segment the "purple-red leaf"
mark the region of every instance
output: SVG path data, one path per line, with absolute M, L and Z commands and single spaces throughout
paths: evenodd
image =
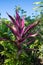
M 20 26 L 18 24 L 12 16 L 7 13 L 7 14 L 11 20 L 13 24 L 17 27 Z
M 31 32 L 28 36 L 24 37 L 19 40 L 18 41 L 22 43 L 23 42 L 27 39 L 33 37 L 37 36 L 38 34 L 39 33 L 31 34 Z
M 24 22 L 24 18 L 23 16 L 21 23 L 21 37 L 23 34 L 25 29 L 24 25 L 25 26 Z
M 21 23 L 21 28 L 24 28 L 25 24 L 24 23 L 24 18 L 23 16 Z
M 34 39 L 26 43 L 28 45 L 34 41 L 36 41 Z
M 20 19 L 20 17 L 17 10 L 16 13 L 16 20 L 19 24 L 20 20 L 19 22 Z
M 19 25 L 20 28 L 21 26 L 21 19 L 19 15 L 17 9 L 16 11 L 16 21 Z
M 33 24 L 31 24 L 25 29 L 24 34 L 24 35 L 30 30 L 36 26 L 40 21 L 38 21 L 34 22 Z
M 34 37 L 38 35 L 38 32 L 34 33 L 35 34 L 30 33 L 27 37 L 27 38 L 30 37 Z
M 26 27 L 22 28 L 21 32 L 21 36 L 23 36 L 23 35 L 25 28 Z
M 0 38 L 0 41 L 7 40 L 6 38 Z
M 5 23 L 6 26 L 10 28 L 10 29 L 14 35 L 20 37 L 20 36 L 17 30 L 16 30 L 8 24 Z

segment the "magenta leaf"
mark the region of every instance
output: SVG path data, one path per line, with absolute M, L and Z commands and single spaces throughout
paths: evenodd
M 6 38 L 0 38 L 0 41 L 8 40 Z
M 21 23 L 21 28 L 24 28 L 25 24 L 24 25 L 25 20 L 24 22 L 24 18 L 23 16 Z
M 23 34 L 25 29 L 24 25 L 25 27 L 24 20 L 24 16 L 21 22 L 21 30 L 22 28 L 21 33 L 21 37 Z
M 30 30 L 34 28 L 40 21 L 38 21 L 34 22 L 33 24 L 31 24 L 27 27 L 26 28 L 24 32 L 24 35 Z
M 19 15 L 17 9 L 16 12 L 16 21 L 19 25 L 20 29 L 22 25 L 21 24 L 22 20 Z
M 17 30 L 13 30 L 15 29 L 13 28 L 8 24 L 5 23 L 6 26 L 10 28 L 10 29 L 14 35 L 20 37 L 19 32 L 18 34 Z
M 33 38 L 38 35 L 38 33 L 32 34 L 30 33 L 28 36 L 24 37 L 17 41 L 21 42 L 21 43 L 26 41 L 26 39 L 30 38 L 34 37 Z
M 34 37 L 38 35 L 38 32 L 34 33 L 35 34 L 30 33 L 27 37 L 27 38 L 32 37 Z
M 20 26 L 18 24 L 12 16 L 7 13 L 7 14 L 11 20 L 13 24 L 17 27 Z
M 34 41 L 36 41 L 34 39 L 30 41 L 25 44 L 29 45 Z
M 16 22 L 20 24 L 20 17 L 17 10 L 16 11 Z

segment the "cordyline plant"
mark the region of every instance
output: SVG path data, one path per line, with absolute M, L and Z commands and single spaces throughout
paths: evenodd
M 17 47 L 19 52 L 20 51 L 22 50 L 22 46 L 23 42 L 27 41 L 25 40 L 28 39 L 32 38 L 32 40 L 31 40 L 25 44 L 28 45 L 34 41 L 34 37 L 38 35 L 38 33 L 37 32 L 33 34 L 31 32 L 29 33 L 28 34 L 29 30 L 30 30 L 34 28 L 39 22 L 40 21 L 37 21 L 31 24 L 26 27 L 25 25 L 24 16 L 22 19 L 19 15 L 17 10 L 16 12 L 16 16 L 15 19 L 10 15 L 7 13 L 7 14 L 11 20 L 11 21 L 13 25 L 12 27 L 10 24 L 3 23 L 9 28 L 10 28 L 11 32 L 16 36 L 16 40 L 14 40 L 14 41 L 9 38 L 5 37 L 7 38 L 4 37 L 0 38 L 0 42 L 2 40 L 8 40 L 15 44 Z M 29 50 L 27 47 L 25 50 Z M 31 50 L 32 50 L 32 49 L 31 48 Z

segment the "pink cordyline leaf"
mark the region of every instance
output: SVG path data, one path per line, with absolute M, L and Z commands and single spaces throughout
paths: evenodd
M 38 32 L 34 33 L 35 34 L 30 33 L 27 37 L 27 38 L 30 37 L 34 37 L 38 35 Z
M 34 39 L 26 43 L 28 45 L 34 41 L 36 41 Z
M 30 30 L 36 26 L 40 21 L 37 21 L 31 24 L 27 27 L 26 28 L 24 32 L 24 35 Z
M 0 38 L 0 41 L 7 40 L 6 38 Z
M 21 28 L 24 28 L 25 24 L 24 25 L 25 20 L 24 22 L 24 18 L 23 16 L 21 23 Z
M 1 36 L 0 41 L 8 41 L 13 43 L 14 45 L 14 43 L 17 44 L 16 41 L 12 41 L 10 38 L 4 37 L 6 38 L 2 37 Z
M 24 16 L 23 19 L 21 19 L 18 13 L 18 11 L 16 11 L 16 21 L 19 25 L 19 32 L 21 36 L 23 35 L 24 31 Z
M 22 20 L 19 15 L 17 9 L 16 11 L 16 21 L 19 25 L 20 29 L 22 26 Z
M 18 11 L 16 11 L 16 23 L 17 21 L 19 25 L 22 29 L 24 26 L 24 17 L 21 19 L 18 13 Z
M 10 41 L 12 40 L 8 37 L 2 37 L 1 36 L 0 41 L 6 40 L 10 40 Z
M 23 42 L 27 39 L 33 37 L 37 36 L 39 34 L 37 33 L 33 34 L 30 34 L 27 36 L 23 38 L 22 38 L 19 40 L 18 41 L 22 43 Z
M 16 22 L 19 23 L 20 26 L 20 17 L 17 10 L 16 11 Z
M 21 32 L 21 36 L 23 36 L 23 35 L 25 28 L 26 27 L 22 28 Z
M 6 26 L 10 28 L 10 29 L 14 35 L 20 37 L 19 33 L 15 30 L 13 29 L 15 28 L 13 28 L 8 24 L 5 23 Z
M 21 37 L 23 34 L 25 29 L 24 18 L 23 16 L 21 23 L 22 32 L 21 30 Z
M 38 35 L 38 33 L 37 33 L 34 34 L 29 36 L 34 37 Z
M 14 26 L 17 30 L 19 33 L 19 28 L 18 30 L 19 26 L 18 22 L 16 22 L 16 21 L 12 16 L 7 13 L 7 14 L 10 18 Z
M 7 14 L 11 20 L 13 24 L 17 27 L 20 26 L 18 24 L 12 16 L 7 13 Z

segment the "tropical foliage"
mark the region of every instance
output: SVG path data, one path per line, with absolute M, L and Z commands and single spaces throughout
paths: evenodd
M 17 16 L 13 17 L 7 13 L 7 14 L 11 20 L 12 21 L 7 20 L 9 19 L 1 18 L 0 25 L 0 65 L 42 65 L 42 64 L 43 60 L 42 62 L 43 58 L 42 60 L 43 56 L 43 15 L 41 12 L 40 14 L 40 18 L 38 20 L 34 19 L 31 19 L 29 16 L 25 18 L 26 17 L 20 17 L 17 10 L 16 11 L 16 15 Z

